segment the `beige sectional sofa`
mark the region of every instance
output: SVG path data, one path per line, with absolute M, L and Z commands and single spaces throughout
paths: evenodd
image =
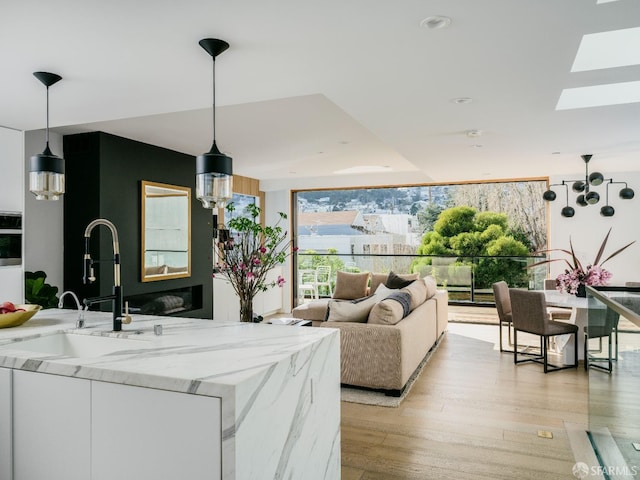
M 341 346 L 341 384 L 384 390 L 389 394 L 396 395 L 401 393 L 410 377 L 427 354 L 437 343 L 446 330 L 448 321 L 448 293 L 443 290 L 436 290 L 435 281 L 429 277 L 415 281 L 425 283 L 426 287 L 415 284 L 396 290 L 377 288 L 378 298 L 368 297 L 364 300 L 350 300 L 355 304 L 354 311 L 358 310 L 357 321 L 350 321 L 343 317 L 346 305 L 333 299 L 318 300 L 296 307 L 292 316 L 313 321 L 313 325 L 323 328 L 336 328 L 340 330 Z M 411 290 L 413 295 L 410 313 L 398 320 L 399 303 L 389 299 L 388 295 Z M 369 316 L 364 322 L 359 312 L 367 306 L 357 307 L 360 302 L 371 304 Z M 332 315 L 331 308 L 341 307 L 338 316 Z M 331 321 L 336 317 L 340 321 Z

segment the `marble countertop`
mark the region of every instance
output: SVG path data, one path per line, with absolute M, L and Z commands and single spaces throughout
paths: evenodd
M 0 329 L 0 367 L 10 368 L 189 393 L 210 396 L 225 397 L 244 382 L 263 375 L 266 370 L 281 362 L 302 356 L 316 343 L 327 337 L 338 334 L 332 329 L 244 323 L 173 317 L 134 315 L 132 324 L 123 326 L 123 332 L 111 332 L 111 313 L 84 312 L 87 327 L 80 329 L 74 327 L 79 314 L 76 310 L 49 309 L 40 311 L 31 319 L 19 327 Z M 75 334 L 125 338 L 139 341 L 140 346 L 99 356 L 72 357 L 20 350 L 20 341 L 62 332 L 70 332 Z M 154 335 L 154 325 L 163 325 L 163 335 Z

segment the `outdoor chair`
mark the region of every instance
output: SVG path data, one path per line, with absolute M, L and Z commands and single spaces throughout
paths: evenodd
M 517 345 L 517 339 L 518 331 L 539 336 L 540 340 L 540 353 L 519 352 L 517 347 L 514 347 L 514 364 L 529 362 L 541 363 L 544 368 L 544 373 L 578 367 L 578 344 L 577 338 L 578 328 L 575 324 L 553 321 L 548 318 L 547 309 L 544 293 L 539 291 L 529 291 L 511 288 L 509 294 L 512 311 L 512 319 L 514 331 L 514 345 Z M 572 334 L 574 338 L 574 360 L 573 364 L 559 366 L 549 363 L 548 356 L 548 338 L 566 334 Z M 518 359 L 519 355 L 529 357 L 524 359 Z
M 298 289 L 299 295 L 303 300 L 308 294 L 311 299 L 318 299 L 318 291 L 316 285 L 317 281 L 316 270 L 310 269 L 312 270 L 307 269 L 303 270 L 298 270 Z
M 318 293 L 320 292 L 320 287 L 325 287 L 328 291 L 328 296 L 331 297 L 333 293 L 331 282 L 331 266 L 317 266 L 316 269 L 316 277 L 315 286 Z

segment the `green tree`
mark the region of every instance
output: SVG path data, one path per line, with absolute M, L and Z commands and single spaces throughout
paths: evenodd
M 442 236 L 446 238 L 452 237 L 460 233 L 475 231 L 474 220 L 477 210 L 473 208 L 464 206 L 460 206 L 447 209 L 442 211 L 434 225 L 434 230 Z
M 474 208 L 466 206 L 460 206 L 443 210 L 435 223 L 433 231 L 425 233 L 417 250 L 418 255 L 448 256 L 453 258 L 439 261 L 446 263 L 452 274 L 459 265 L 466 268 L 470 266 L 474 267 L 474 280 L 476 288 L 490 288 L 491 284 L 500 280 L 504 280 L 511 285 L 518 286 L 526 285 L 528 277 L 522 260 L 516 257 L 526 257 L 529 253 L 529 247 L 516 238 L 518 232 L 513 232 L 509 226 L 509 219 L 506 214 L 488 211 L 479 212 Z M 411 271 L 430 272 L 429 266 L 434 263 L 432 258 L 418 258 L 412 264 Z M 479 258 L 475 267 L 472 257 L 508 257 L 506 258 Z

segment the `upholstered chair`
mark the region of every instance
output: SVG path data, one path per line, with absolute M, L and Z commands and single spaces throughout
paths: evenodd
M 514 345 L 518 346 L 518 331 L 539 336 L 540 340 L 540 353 L 519 352 L 517 347 L 514 347 L 514 363 L 532 362 L 541 363 L 544 368 L 544 373 L 577 367 L 578 363 L 577 336 L 578 328 L 575 324 L 553 321 L 548 318 L 547 309 L 544 293 L 539 291 L 529 291 L 511 288 L 509 294 L 512 311 L 512 319 L 514 331 Z M 574 346 L 574 363 L 560 366 L 549 363 L 548 356 L 548 338 L 566 334 L 573 334 Z M 523 359 L 518 356 L 528 357 Z

